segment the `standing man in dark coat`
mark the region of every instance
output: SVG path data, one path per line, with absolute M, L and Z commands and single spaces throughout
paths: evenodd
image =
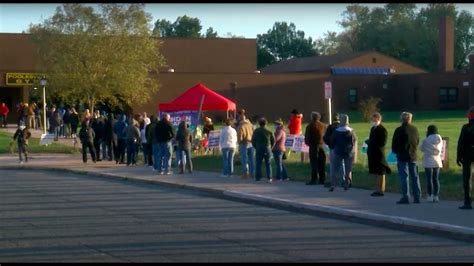
M 95 135 L 94 130 L 89 126 L 89 122 L 87 120 L 82 122 L 81 128 L 79 132 L 79 137 L 82 144 L 82 148 L 83 160 L 84 163 L 87 163 L 87 149 L 89 149 L 93 162 L 96 163 L 96 152 L 94 147 L 93 142 Z
M 112 161 L 116 156 L 117 151 L 117 147 L 116 140 L 114 143 L 114 136 L 113 129 L 115 121 L 113 113 L 108 113 L 107 118 L 105 121 L 104 138 L 105 145 L 107 152 L 107 159 L 108 161 Z
M 340 123 L 339 113 L 338 115 L 337 113 L 333 115 L 333 120 L 332 124 L 328 126 L 324 135 L 323 139 L 326 145 L 328 145 L 330 152 L 329 151 L 330 168 L 329 173 L 332 181 L 334 179 L 338 179 L 336 171 L 337 167 L 335 163 L 334 154 L 334 147 L 331 142 L 332 135 L 337 128 L 339 127 Z M 330 187 L 331 183 L 329 182 L 325 184 L 325 187 Z M 345 180 L 344 175 L 343 173 L 342 180 L 342 184 L 344 184 Z
M 409 204 L 409 196 L 408 187 L 409 189 L 408 179 L 410 179 L 412 191 L 414 199 L 414 203 L 420 203 L 421 188 L 420 186 L 417 162 L 417 150 L 419 143 L 419 134 L 417 128 L 411 124 L 412 122 L 412 114 L 408 112 L 402 112 L 401 119 L 402 125 L 395 130 L 392 141 L 392 151 L 396 154 L 398 163 L 397 164 L 398 170 L 400 177 L 400 181 L 402 197 L 396 204 Z
M 317 112 L 311 112 L 311 123 L 307 125 L 305 132 L 305 144 L 309 146 L 309 154 L 311 166 L 312 170 L 311 179 L 306 185 L 316 185 L 319 179 L 319 184 L 324 184 L 325 178 L 325 170 L 326 156 L 323 147 L 323 135 L 325 132 L 326 125 L 320 122 L 321 115 Z
M 99 158 L 101 158 L 101 144 L 104 148 L 105 144 L 104 145 L 105 136 L 105 123 L 103 119 L 100 114 L 100 110 L 96 110 L 92 122 L 91 126 L 94 131 L 95 135 L 94 140 L 93 142 L 96 153 L 97 161 L 103 161 Z M 105 160 L 105 156 L 103 156 L 104 161 Z
M 174 128 L 171 122 L 171 116 L 166 113 L 161 120 L 157 123 L 155 128 L 156 140 L 158 144 L 159 149 L 158 164 L 157 163 L 159 173 L 169 175 L 173 174 L 171 170 L 172 156 L 173 148 L 172 141 L 175 137 L 175 133 Z
M 382 117 L 380 113 L 376 112 L 377 113 L 372 114 L 371 121 L 372 127 L 369 135 L 367 153 L 368 159 L 369 173 L 375 176 L 376 181 L 375 192 L 372 193 L 371 196 L 384 196 L 385 188 L 385 175 L 391 173 L 391 170 L 386 160 L 385 153 L 385 147 L 387 140 L 387 131 L 381 123 L 382 121 Z
M 470 108 L 470 109 L 467 115 L 469 120 L 468 124 L 463 125 L 458 141 L 457 152 L 457 158 L 456 162 L 460 167 L 462 163 L 463 182 L 464 198 L 464 205 L 459 207 L 461 209 L 472 209 L 472 200 L 471 196 L 472 184 L 472 172 L 474 164 L 474 106 Z

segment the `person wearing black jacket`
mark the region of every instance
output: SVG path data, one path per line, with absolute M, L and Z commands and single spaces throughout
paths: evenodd
M 459 207 L 461 209 L 472 209 L 472 200 L 471 196 L 472 184 L 472 173 L 474 161 L 474 106 L 470 108 L 470 109 L 467 115 L 469 120 L 468 124 L 463 125 L 458 141 L 457 152 L 457 157 L 456 161 L 459 166 L 463 165 L 462 166 L 463 179 L 464 201 L 464 205 Z
M 115 156 L 117 150 L 117 146 L 116 141 L 114 143 L 113 134 L 113 129 L 114 123 L 115 121 L 114 116 L 112 113 L 108 113 L 107 119 L 105 120 L 104 135 L 104 139 L 105 147 L 107 151 L 106 153 L 108 161 L 112 161 Z M 114 157 L 112 156 L 112 152 L 113 150 Z
M 103 119 L 100 114 L 100 110 L 96 110 L 91 124 L 91 128 L 94 130 L 95 136 L 93 142 L 96 153 L 97 161 L 102 161 L 101 159 L 101 145 L 104 146 L 103 144 L 105 140 L 105 123 Z M 105 149 L 103 149 L 104 155 L 105 153 Z M 105 161 L 105 156 L 102 157 Z
M 338 180 L 336 170 L 337 168 L 334 162 L 335 162 L 334 157 L 334 147 L 331 143 L 331 139 L 332 135 L 334 132 L 339 126 L 340 125 L 339 114 L 334 114 L 333 116 L 333 120 L 332 124 L 328 126 L 325 133 L 323 137 L 323 140 L 326 145 L 328 145 L 330 151 L 329 153 L 330 167 L 329 172 L 331 180 Z M 327 183 L 326 182 L 325 187 L 330 187 L 332 183 Z M 342 177 L 342 184 L 344 184 L 345 180 L 344 175 Z
M 157 169 L 160 174 L 165 174 L 169 175 L 173 173 L 170 171 L 171 166 L 172 152 L 173 152 L 172 141 L 175 136 L 173 125 L 171 123 L 171 118 L 169 114 L 165 114 L 161 120 L 156 124 L 155 132 L 156 136 L 156 140 L 158 144 L 159 155 L 158 158 L 158 169 Z
M 396 154 L 398 163 L 397 165 L 400 178 L 402 197 L 396 204 L 409 204 L 408 179 L 409 178 L 411 182 L 411 186 L 414 199 L 414 203 L 420 203 L 421 190 L 417 162 L 417 150 L 419 143 L 419 134 L 417 128 L 411 124 L 412 122 L 412 114 L 408 112 L 403 112 L 401 115 L 401 119 L 402 125 L 395 130 L 392 141 L 392 152 Z
M 95 149 L 93 145 L 93 141 L 95 136 L 94 130 L 89 126 L 89 122 L 87 120 L 82 122 L 80 131 L 79 132 L 79 137 L 82 144 L 82 148 L 83 162 L 87 164 L 87 149 L 89 149 L 93 162 L 96 163 L 96 153 Z
M 19 156 L 20 164 L 24 163 L 22 155 L 24 154 L 25 158 L 25 162 L 28 162 L 28 153 L 27 148 L 28 144 L 28 140 L 31 136 L 30 132 L 22 122 L 19 127 L 15 133 L 14 132 L 13 140 L 17 140 Z
M 75 109 L 76 108 L 71 108 L 71 113 L 69 118 L 71 125 L 71 134 L 72 138 L 76 138 L 77 134 L 77 130 L 79 123 L 79 115 Z
M 375 191 L 370 196 L 384 196 L 385 188 L 385 175 L 391 173 L 391 170 L 386 160 L 385 153 L 385 147 L 387 140 L 387 131 L 381 123 L 382 121 L 382 117 L 380 113 L 376 112 L 377 113 L 372 114 L 371 121 L 372 126 L 369 137 L 368 141 L 367 155 L 368 161 L 369 173 L 375 176 L 377 183 Z

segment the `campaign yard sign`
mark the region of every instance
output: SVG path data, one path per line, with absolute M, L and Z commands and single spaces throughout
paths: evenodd
M 292 148 L 293 148 L 295 137 L 297 135 L 293 135 L 289 134 L 290 135 L 287 135 L 285 142 L 285 147 Z
M 302 152 L 306 153 L 309 152 L 309 146 L 307 146 L 304 142 L 304 135 L 299 135 L 295 137 L 294 140 L 293 150 L 296 152 Z
M 215 131 L 210 131 L 208 137 L 208 148 L 217 148 L 219 147 L 219 143 L 220 135 L 221 131 L 219 130 L 213 130 Z

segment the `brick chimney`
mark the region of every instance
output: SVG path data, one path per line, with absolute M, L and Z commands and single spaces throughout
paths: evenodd
M 439 66 L 438 68 L 439 72 L 450 72 L 454 70 L 453 66 L 454 62 L 454 25 L 452 17 L 444 17 L 440 19 L 439 28 L 439 57 L 438 55 L 439 62 Z

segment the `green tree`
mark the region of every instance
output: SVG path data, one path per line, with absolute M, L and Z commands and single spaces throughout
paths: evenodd
M 318 55 L 314 43 L 311 37 L 305 38 L 305 32 L 298 30 L 296 30 L 296 26 L 292 23 L 288 24 L 285 22 L 275 22 L 272 29 L 268 30 L 266 34 L 257 34 L 257 56 L 258 60 L 257 64 L 259 68 L 261 68 L 278 61 L 289 59 L 295 57 L 301 57 Z
M 353 51 L 375 50 L 394 57 L 411 64 L 430 71 L 436 71 L 438 63 L 438 47 L 439 43 L 438 34 L 439 21 L 442 17 L 449 16 L 454 19 L 455 27 L 455 43 L 454 67 L 459 70 L 466 69 L 468 64 L 468 56 L 473 50 L 473 29 L 474 19 L 472 13 L 465 11 L 457 12 L 455 4 L 430 4 L 417 12 L 416 4 L 388 4 L 381 8 L 370 8 L 359 5 L 349 5 L 343 13 L 343 19 L 340 23 L 345 30 L 336 36 L 328 36 L 318 43 L 318 48 L 323 51 L 328 47 L 337 47 L 348 43 Z
M 174 32 L 173 24 L 169 21 L 165 19 L 160 19 L 155 22 L 153 32 L 152 31 L 153 36 L 162 37 L 170 37 L 174 36 L 175 33 Z
M 173 29 L 176 37 L 189 37 L 200 38 L 201 36 L 201 31 L 202 27 L 201 23 L 199 19 L 195 17 L 190 17 L 185 15 L 177 18 L 177 19 L 173 24 Z
M 209 27 L 206 31 L 205 38 L 216 38 L 218 37 L 218 33 L 215 31 L 214 30 L 212 27 Z
M 92 112 L 96 103 L 106 101 L 113 105 L 118 105 L 120 101 L 129 106 L 146 102 L 159 86 L 158 80 L 152 74 L 156 74 L 163 63 L 163 59 L 159 52 L 159 42 L 152 37 L 149 28 L 151 16 L 143 11 L 143 4 L 131 4 L 127 5 L 109 4 L 100 5 L 100 14 L 92 8 L 79 4 L 65 4 L 57 8 L 54 15 L 40 24 L 30 25 L 29 31 L 33 41 L 38 47 L 38 52 L 48 77 L 48 92 L 73 102 L 78 101 L 88 104 Z

